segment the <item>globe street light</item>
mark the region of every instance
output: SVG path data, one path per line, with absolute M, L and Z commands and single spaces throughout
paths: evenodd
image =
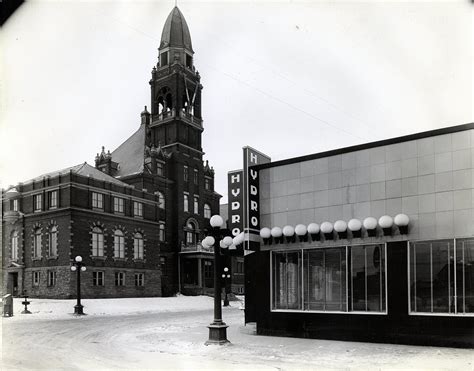
M 225 223 L 220 215 L 213 215 L 210 220 L 211 230 L 211 234 L 202 241 L 202 246 L 208 248 L 214 246 L 214 321 L 208 326 L 209 330 L 209 338 L 205 345 L 216 344 L 220 345 L 229 343 L 226 334 L 226 330 L 228 326 L 223 322 L 222 318 L 221 295 L 220 262 L 220 248 L 226 249 L 234 242 L 230 236 L 224 237 L 220 227 Z M 215 242 L 219 240 L 219 244 Z
M 86 271 L 86 267 L 83 265 L 82 261 L 82 257 L 78 255 L 78 256 L 75 257 L 73 264 L 71 267 L 71 271 L 77 271 L 77 303 L 75 307 L 74 308 L 74 314 L 77 315 L 84 315 L 83 310 L 83 305 L 81 305 L 81 296 L 80 275 L 82 270 L 82 272 Z

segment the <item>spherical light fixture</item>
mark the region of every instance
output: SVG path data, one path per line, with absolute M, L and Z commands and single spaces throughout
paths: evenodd
M 308 233 L 312 236 L 311 237 L 312 241 L 319 241 L 320 239 L 320 228 L 319 224 L 315 223 L 310 223 L 307 228 Z
M 302 224 L 298 224 L 295 228 L 295 231 L 296 235 L 301 236 L 303 236 L 307 234 L 307 228 L 306 226 Z
M 78 256 L 75 257 L 75 261 L 79 263 L 82 262 L 82 257 L 78 255 Z
M 394 219 L 394 223 L 398 226 L 400 234 L 406 234 L 408 233 L 409 217 L 405 214 L 397 214 Z
M 271 232 L 270 228 L 265 227 L 260 230 L 260 235 L 263 239 L 267 239 L 271 237 Z
M 284 235 L 284 236 L 289 237 L 293 236 L 295 232 L 295 230 L 293 226 L 288 225 L 284 227 L 282 231 Z
M 70 270 L 71 268 L 71 272 L 72 270 L 73 272 L 77 270 L 77 267 L 75 266 L 71 266 Z
M 375 237 L 376 235 L 377 220 L 373 217 L 368 217 L 364 219 L 363 224 L 364 228 L 367 230 L 369 238 L 370 237 Z
M 333 238 L 333 224 L 329 222 L 323 222 L 321 225 L 321 232 L 323 233 L 326 240 L 332 240 Z
M 82 272 L 85 272 L 86 271 L 86 267 L 84 266 L 82 266 L 81 269 Z
M 383 215 L 385 216 L 380 217 L 378 223 L 383 230 L 385 236 L 387 236 L 391 235 L 391 231 L 393 223 L 393 219 L 392 217 L 388 215 Z
M 210 225 L 214 228 L 220 228 L 223 224 L 224 223 L 223 218 L 219 215 L 213 215 L 210 220 Z
M 274 227 L 271 229 L 271 233 L 272 237 L 277 238 L 281 237 L 282 235 L 282 229 L 279 227 Z
M 361 233 L 362 223 L 359 219 L 351 219 L 348 223 L 348 228 L 351 232 L 352 233 L 352 237 L 356 238 L 360 238 L 361 237 Z
M 342 220 L 339 220 L 334 223 L 334 230 L 339 233 L 344 232 L 347 230 L 347 224 L 346 222 Z
M 227 236 L 222 240 L 224 244 L 225 245 L 227 246 L 225 247 L 229 247 L 233 242 L 233 238 L 229 236 Z

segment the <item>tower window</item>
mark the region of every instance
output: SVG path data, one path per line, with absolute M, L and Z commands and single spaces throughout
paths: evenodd
M 186 67 L 191 68 L 192 68 L 192 58 L 193 60 L 192 56 L 191 56 L 187 54 L 186 55 Z
M 160 63 L 161 61 L 161 66 L 165 66 L 168 65 L 168 52 L 165 52 L 161 54 Z

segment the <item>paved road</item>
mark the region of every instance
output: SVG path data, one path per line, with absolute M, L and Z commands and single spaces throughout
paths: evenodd
M 228 337 L 233 345 L 223 347 L 203 345 L 208 335 L 207 325 L 212 319 L 212 309 L 191 312 L 165 313 L 113 316 L 87 316 L 53 320 L 17 319 L 13 321 L 3 319 L 3 370 L 18 369 L 75 370 L 148 369 L 179 369 L 232 370 L 236 369 L 257 370 L 350 369 L 433 369 L 472 370 L 473 354 L 470 350 L 343 342 L 255 336 L 250 326 L 243 326 L 243 312 L 235 308 L 224 308 L 224 318 L 229 325 Z

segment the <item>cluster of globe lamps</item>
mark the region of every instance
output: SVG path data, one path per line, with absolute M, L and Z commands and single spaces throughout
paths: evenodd
M 316 223 L 310 223 L 309 225 L 299 224 L 294 227 L 289 225 L 282 228 L 278 227 L 269 228 L 265 227 L 260 230 L 260 235 L 265 243 L 270 243 L 272 238 L 277 242 L 282 242 L 283 236 L 290 242 L 295 239 L 295 234 L 301 242 L 307 240 L 308 234 L 312 236 L 312 240 L 320 240 L 320 233 L 324 234 L 326 240 L 333 239 L 333 231 L 337 232 L 339 238 L 343 239 L 347 237 L 347 231 L 350 230 L 353 237 L 360 238 L 362 234 L 362 227 L 364 227 L 369 237 L 375 237 L 376 233 L 377 225 L 382 228 L 384 236 L 388 236 L 392 235 L 392 228 L 394 225 L 398 227 L 400 234 L 408 234 L 409 217 L 405 214 L 398 214 L 393 219 L 390 215 L 385 215 L 377 219 L 373 217 L 368 217 L 361 221 L 358 219 L 351 219 L 347 223 L 343 220 L 338 220 L 333 223 L 325 221 L 320 225 Z

